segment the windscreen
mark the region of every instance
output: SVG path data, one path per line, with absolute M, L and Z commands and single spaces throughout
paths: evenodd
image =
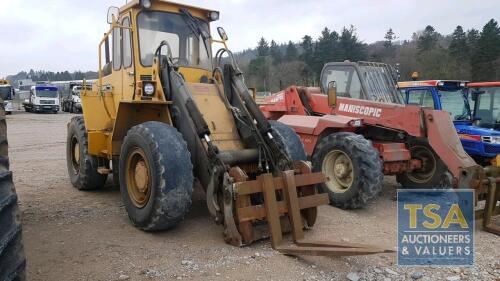
M 469 104 L 464 93 L 462 88 L 457 90 L 439 90 L 438 92 L 441 104 L 442 109 L 450 113 L 453 120 L 471 120 L 471 114 Z
M 365 64 L 360 63 L 359 67 L 360 71 L 360 74 L 365 82 L 366 92 L 367 90 L 368 99 L 380 102 L 389 103 L 404 104 L 404 100 L 399 92 L 396 87 L 396 82 L 393 77 L 392 69 L 388 65 L 380 64 L 373 64 L 373 65 L 369 63 Z
M 138 16 L 140 55 L 142 65 L 147 66 L 151 66 L 152 64 L 154 53 L 162 41 L 167 41 L 171 48 L 173 61 L 180 66 L 200 68 L 210 70 L 212 69 L 210 43 L 206 44 L 209 49 L 207 50 L 200 36 L 194 34 L 185 21 L 182 15 L 173 13 L 153 11 L 143 11 Z M 209 34 L 209 24 L 200 20 L 202 24 L 201 28 L 205 29 Z M 161 54 L 167 54 L 164 50 Z
M 35 88 L 36 92 L 36 96 L 42 98 L 57 98 L 58 96 L 57 87 L 37 87 Z

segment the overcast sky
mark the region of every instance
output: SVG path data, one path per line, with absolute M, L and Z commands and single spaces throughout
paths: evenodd
M 230 38 L 230 46 L 235 52 L 255 46 L 260 37 L 279 42 L 298 41 L 307 33 L 317 39 L 321 29 L 326 26 L 333 30 L 339 30 L 344 26 L 354 25 L 361 40 L 368 43 L 382 39 L 388 28 L 392 27 L 400 39 L 410 39 L 413 32 L 423 29 L 428 24 L 433 25 L 439 33 L 448 34 L 460 23 L 465 29 L 476 28 L 480 29 L 489 19 L 494 18 L 498 21 L 500 17 L 500 0 L 467 1 L 463 0 L 415 0 L 411 1 L 391 0 L 241 0 L 185 0 L 189 4 L 221 11 L 221 20 L 211 27 L 224 26 Z M 107 29 L 106 16 L 108 5 L 120 6 L 124 4 L 124 0 L 0 0 L 0 77 L 16 73 L 21 70 L 40 69 L 54 71 L 97 70 L 97 46 L 103 34 Z

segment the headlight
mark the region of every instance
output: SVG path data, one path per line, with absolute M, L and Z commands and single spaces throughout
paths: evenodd
M 483 136 L 482 139 L 483 142 L 487 143 L 496 144 L 500 144 L 500 136 Z
M 154 95 L 155 91 L 155 88 L 153 84 L 151 83 L 145 83 L 143 88 L 144 92 L 144 96 L 150 96 Z

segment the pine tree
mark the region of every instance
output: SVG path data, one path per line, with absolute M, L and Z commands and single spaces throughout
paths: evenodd
M 495 20 L 491 19 L 483 28 L 480 36 L 477 42 L 477 50 L 476 55 L 472 58 L 471 63 L 472 68 L 473 80 L 480 81 L 478 80 L 486 81 L 490 81 L 495 79 L 496 77 L 494 69 L 494 61 L 500 57 L 500 28 Z
M 266 41 L 264 37 L 262 37 L 258 43 L 257 52 L 259 57 L 264 57 L 268 55 L 269 53 L 269 45 L 267 41 Z
M 273 60 L 273 64 L 280 64 L 282 61 L 283 60 L 283 56 L 277 43 L 273 40 L 272 39 L 271 44 L 269 49 L 269 53 Z
M 451 36 L 451 40 L 449 48 L 450 54 L 453 57 L 458 60 L 463 60 L 467 58 L 468 52 L 467 40 L 467 36 L 462 27 L 462 26 L 458 25 Z
M 338 53 L 342 56 L 336 61 L 342 61 L 346 60 L 355 61 L 365 60 L 367 56 L 364 43 L 360 42 L 356 34 L 356 29 L 352 26 L 349 28 L 344 27 L 339 38 L 338 43 Z
M 424 52 L 429 51 L 433 49 L 437 46 L 437 42 L 439 37 L 439 35 L 432 26 L 428 25 L 423 32 L 421 36 L 418 37 L 417 42 L 417 48 L 420 54 Z
M 298 59 L 298 51 L 295 45 L 292 41 L 289 41 L 289 42 L 286 49 L 285 57 L 285 61 L 290 62 Z
M 389 28 L 389 29 L 386 33 L 384 37 L 385 41 L 384 42 L 384 47 L 387 47 L 385 48 L 389 49 L 393 47 L 393 41 L 397 38 L 392 28 Z

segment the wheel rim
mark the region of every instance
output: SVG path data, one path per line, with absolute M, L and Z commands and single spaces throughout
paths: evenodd
M 410 149 L 411 151 L 412 158 L 422 160 L 422 169 L 416 170 L 408 174 L 408 178 L 414 182 L 419 183 L 424 183 L 430 180 L 436 172 L 437 162 L 433 152 L 429 148 L 425 146 L 415 146 Z
M 80 149 L 78 139 L 77 140 L 76 136 L 73 136 L 71 143 L 71 149 L 70 154 L 71 152 L 71 159 L 74 173 L 77 174 L 79 173 L 80 161 Z
M 326 185 L 329 190 L 336 193 L 342 193 L 348 190 L 352 185 L 354 177 L 354 173 L 352 161 L 348 155 L 342 151 L 338 150 L 333 150 L 328 153 L 323 160 L 322 167 L 322 171 L 328 178 Z
M 148 203 L 151 192 L 151 177 L 150 168 L 146 157 L 142 149 L 136 147 L 129 155 L 127 158 L 126 175 L 126 181 L 128 193 L 131 200 L 134 205 L 139 208 L 143 208 Z

